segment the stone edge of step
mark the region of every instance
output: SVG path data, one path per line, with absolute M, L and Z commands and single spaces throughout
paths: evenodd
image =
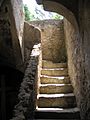
M 78 107 L 70 108 L 67 109 L 63 108 L 38 108 L 37 106 L 36 111 L 47 112 L 45 111 L 50 112 L 57 112 L 61 113 L 59 112 L 64 113 L 72 113 L 79 112 L 80 111 Z
M 40 98 L 57 98 L 68 97 L 72 97 L 76 96 L 72 93 L 69 93 L 65 94 L 38 94 L 37 96 L 38 100 Z
M 63 65 L 67 66 L 67 63 L 65 62 L 60 63 L 56 63 L 51 61 L 46 60 L 42 60 L 42 64 L 44 65 L 48 64 L 57 65 Z
M 67 68 L 43 68 L 40 70 L 45 71 L 60 71 L 67 70 Z
M 49 78 L 62 80 L 68 78 L 69 80 L 69 76 L 52 76 L 44 75 L 40 75 L 41 78 L 45 77 L 43 78 Z
M 70 86 L 71 87 L 73 85 L 69 84 L 39 84 L 40 87 L 49 87 L 47 86 L 55 87 L 59 87 Z

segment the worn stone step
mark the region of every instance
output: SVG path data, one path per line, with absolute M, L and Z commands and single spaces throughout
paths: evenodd
M 42 94 L 54 94 L 67 93 L 72 93 L 73 92 L 73 88 L 71 84 L 41 84 L 40 87 L 39 92 Z
M 76 102 L 75 97 L 73 93 L 68 93 L 70 94 L 39 94 L 38 97 L 37 103 L 38 107 L 43 108 L 45 107 L 50 108 L 48 107 L 53 108 L 51 107 L 58 108 L 62 108 L 60 107 L 67 108 L 72 108 L 76 106 Z
M 69 119 L 67 120 L 80 120 L 80 113 L 78 108 L 76 107 L 74 108 L 70 108 L 66 109 L 62 108 L 37 108 L 35 112 L 35 118 L 39 119 L 43 119 L 41 120 L 45 119 L 52 120 L 52 119 L 57 120 L 55 119 L 63 120 L 61 119 L 65 120 Z
M 67 67 L 67 63 L 54 63 L 51 61 L 42 60 L 42 67 L 45 68 L 66 68 Z
M 55 76 L 67 76 L 68 75 L 68 71 L 67 68 L 56 68 L 54 69 L 42 69 L 41 72 L 42 75 Z
M 57 76 L 51 76 L 41 75 L 40 78 L 40 82 L 43 84 L 69 84 L 70 82 L 70 78 L 69 77 L 61 76 L 55 77 Z

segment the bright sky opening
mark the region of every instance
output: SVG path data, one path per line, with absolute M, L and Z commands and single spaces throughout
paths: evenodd
M 41 17 L 39 18 L 43 20 L 44 19 L 51 19 L 53 15 L 55 15 L 57 14 L 49 11 L 45 11 L 41 6 L 42 5 L 38 5 L 36 1 L 37 0 L 23 0 L 23 4 L 26 4 L 28 8 L 31 13 L 34 13 L 35 16 L 38 16 L 38 14 L 37 15 L 36 11 L 38 12 L 38 10 L 41 11 L 41 13 L 44 15 L 38 17 Z M 62 19 L 63 19 L 62 15 L 61 18 Z M 36 8 L 37 10 L 35 11 Z M 44 17 L 42 17 L 42 16 L 43 16 Z
M 23 0 L 23 2 L 25 5 L 26 3 L 30 11 L 34 11 L 35 9 L 35 7 L 40 7 L 36 2 L 35 0 Z

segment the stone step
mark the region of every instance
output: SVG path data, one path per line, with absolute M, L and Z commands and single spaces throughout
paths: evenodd
M 54 63 L 51 61 L 42 60 L 42 67 L 45 68 L 66 68 L 67 66 L 67 64 L 65 63 Z
M 62 108 L 37 108 L 35 112 L 35 118 L 38 119 L 43 119 L 41 120 L 45 119 L 52 120 L 52 119 L 57 120 L 55 119 L 63 120 L 61 119 L 65 120 L 69 119 L 67 120 L 80 120 L 80 115 L 79 110 L 76 106 L 75 108 L 70 108 L 66 109 Z
M 42 75 L 55 76 L 68 76 L 68 72 L 67 68 L 57 68 L 53 69 L 42 69 L 41 72 Z
M 68 93 L 70 94 L 39 94 L 37 99 L 37 103 L 38 107 L 42 108 L 46 108 L 44 107 L 48 108 L 50 107 L 50 108 L 54 107 L 55 108 L 62 108 L 60 107 L 67 108 L 72 108 L 76 106 L 76 102 L 75 97 L 73 93 Z
M 70 82 L 70 78 L 69 77 L 61 76 L 56 77 L 52 76 L 41 75 L 40 78 L 41 85 L 42 84 L 69 84 Z
M 67 93 L 72 93 L 73 92 L 73 88 L 71 84 L 41 84 L 40 87 L 39 92 L 42 94 L 54 94 Z

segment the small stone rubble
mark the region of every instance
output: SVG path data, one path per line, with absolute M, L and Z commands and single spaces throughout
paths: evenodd
M 37 74 L 37 69 L 39 58 L 38 60 L 40 53 L 40 44 L 36 45 L 33 47 L 33 48 L 30 58 L 28 62 L 27 68 L 26 68 L 24 77 L 22 82 L 21 85 L 19 92 L 18 98 L 19 100 L 18 104 L 15 106 L 14 111 L 14 117 L 10 120 L 20 120 L 33 119 L 34 104 L 35 100 L 34 98 L 35 96 L 35 87 L 34 89 L 35 85 L 35 82 Z

